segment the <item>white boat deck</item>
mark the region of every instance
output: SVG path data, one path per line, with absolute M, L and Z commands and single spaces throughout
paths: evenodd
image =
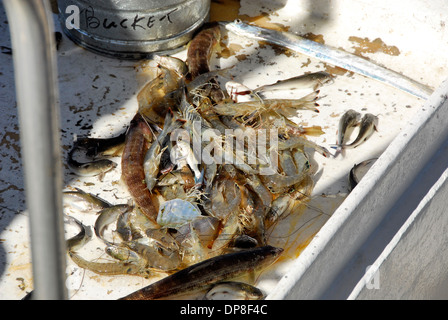
M 335 143 L 339 119 L 347 109 L 376 114 L 379 119 L 378 131 L 364 144 L 336 158 L 325 158 L 315 152 L 313 156 L 316 167 L 314 195 L 306 217 L 321 217 L 301 228 L 305 220 L 296 221 L 295 229 L 282 228 L 279 232 L 290 236 L 287 240 L 272 237 L 271 244 L 289 247 L 286 254 L 272 269 L 262 274 L 257 285 L 273 299 L 304 298 L 447 298 L 447 292 L 442 289 L 448 277 L 445 258 L 435 258 L 446 250 L 448 218 L 440 213 L 446 201 L 443 195 L 446 163 L 433 155 L 438 151 L 446 157 L 446 130 L 441 128 L 443 121 L 428 121 L 435 115 L 446 120 L 442 110 L 446 104 L 440 97 L 433 97 L 430 105 L 418 98 L 363 76 L 335 69 L 315 59 L 229 34 L 223 40 L 231 50 L 231 56 L 214 57 L 214 66 L 221 68 L 237 65 L 230 72 L 238 82 L 253 87 L 309 72 L 322 70 L 336 74 L 335 82 L 320 89 L 319 113 L 304 111 L 296 120 L 304 126 L 320 125 L 326 134 L 308 139 L 328 148 Z M 265 26 L 275 23 L 291 32 L 313 35 L 328 45 L 358 54 L 431 87 L 437 90 L 448 75 L 446 56 L 448 50 L 446 1 L 408 1 L 404 11 L 402 2 L 378 1 L 373 4 L 369 1 L 258 1 L 240 0 L 239 15 L 252 18 Z M 107 137 L 121 133 L 135 114 L 137 107 L 136 95 L 141 87 L 137 62 L 116 60 L 94 54 L 78 47 L 64 36 L 58 51 L 58 67 L 60 119 L 62 153 L 64 160 L 76 136 Z M 0 286 L 0 299 L 20 299 L 34 287 L 31 267 L 28 216 L 22 172 L 20 137 L 16 103 L 12 55 L 5 54 L 3 48 L 11 47 L 5 10 L 0 6 L 0 112 Z M 116 299 L 157 280 L 125 276 L 105 277 L 81 269 L 67 259 L 67 284 L 70 299 Z M 129 195 L 120 181 L 120 165 L 100 182 L 97 177 L 83 178 L 73 175 L 65 165 L 64 172 L 65 191 L 77 187 L 100 196 L 114 204 L 127 202 Z M 354 164 L 383 155 L 365 179 L 349 196 L 347 176 Z M 364 272 L 368 264 L 380 271 L 379 288 L 367 289 Z M 427 266 L 434 262 L 435 279 L 424 278 L 416 260 L 428 256 Z M 100 242 L 91 241 L 87 254 L 93 259 L 105 258 Z M 92 225 L 96 216 L 92 214 L 79 217 L 84 223 Z M 418 174 L 424 169 L 432 173 L 420 185 Z M 414 233 L 410 227 L 422 219 L 425 227 Z M 394 252 L 409 257 L 400 263 Z M 436 92 L 442 96 L 448 89 L 446 85 Z M 324 225 L 309 245 L 310 236 Z M 369 216 L 369 211 L 382 213 L 376 217 Z M 428 218 L 419 217 L 419 212 L 428 212 Z M 185 50 L 175 55 L 185 59 Z M 420 128 L 425 128 L 423 137 L 419 138 Z M 60 25 L 55 23 L 55 31 L 61 31 Z M 421 249 L 408 251 L 423 243 Z M 378 233 L 383 237 L 381 242 L 375 237 Z M 417 188 L 407 191 L 408 184 Z M 401 291 L 395 288 L 408 286 Z

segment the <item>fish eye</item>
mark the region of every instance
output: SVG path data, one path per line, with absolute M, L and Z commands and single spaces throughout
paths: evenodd
M 234 23 L 239 24 L 243 23 L 242 22 L 242 20 L 238 18 L 234 20 Z

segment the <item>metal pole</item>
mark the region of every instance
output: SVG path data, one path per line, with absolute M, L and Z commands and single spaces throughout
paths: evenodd
M 9 23 L 14 61 L 16 91 L 20 129 L 20 135 L 27 205 L 30 217 L 30 226 L 34 289 L 32 299 L 66 299 L 65 272 L 66 259 L 62 212 L 62 169 L 60 152 L 58 96 L 55 46 L 54 41 L 54 27 L 48 0 L 3 0 Z

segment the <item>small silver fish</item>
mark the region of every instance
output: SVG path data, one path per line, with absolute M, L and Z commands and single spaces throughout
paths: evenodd
M 394 71 L 387 69 L 356 55 L 309 40 L 289 32 L 278 31 L 247 24 L 238 19 L 232 22 L 220 22 L 226 29 L 238 35 L 247 37 L 256 40 L 260 40 L 277 45 L 302 53 L 330 64 L 362 75 L 382 82 L 397 88 L 422 99 L 427 99 L 433 93 L 432 89 L 416 81 Z
M 339 122 L 338 131 L 337 148 L 337 152 L 340 152 L 342 149 L 342 147 L 345 143 L 350 131 L 356 126 L 359 124 L 359 121 L 361 117 L 361 114 L 356 111 L 352 109 L 349 109 L 348 111 L 344 113 Z
M 119 215 L 116 226 L 116 231 L 123 241 L 130 241 L 132 238 L 132 231 L 130 219 L 130 216 L 132 212 L 133 211 L 129 210 Z
M 170 109 L 165 117 L 164 127 L 162 131 L 152 144 L 146 153 L 144 159 L 143 166 L 145 174 L 145 180 L 147 188 L 151 191 L 156 184 L 159 171 L 161 157 L 165 149 L 163 145 L 166 138 L 171 132 L 178 127 L 173 127 L 173 123 L 178 123 L 177 121 L 173 122 L 173 115 Z
M 226 282 L 222 282 L 215 285 L 208 291 L 204 297 L 205 300 L 259 300 L 264 299 L 265 295 L 262 291 L 254 286 L 245 283 L 232 281 L 228 281 Z
M 126 135 L 126 131 L 117 136 L 109 138 L 101 138 L 79 137 L 77 139 L 75 145 L 76 148 L 85 150 L 85 155 L 90 158 L 119 156 L 121 153 L 124 146 L 125 139 Z
M 378 158 L 374 158 L 366 160 L 354 165 L 349 174 L 349 187 L 350 191 L 353 190 L 362 178 L 376 161 L 377 159 Z
M 275 91 L 292 90 L 304 90 L 309 89 L 315 91 L 325 84 L 329 83 L 333 80 L 333 76 L 326 72 L 320 71 L 318 72 L 310 73 L 282 80 L 278 80 L 277 82 L 270 84 L 264 85 L 253 90 L 255 92 Z
M 63 191 L 63 201 L 64 207 L 68 207 L 76 209 L 84 213 L 88 213 L 92 211 L 97 212 L 103 209 L 111 206 L 111 204 L 104 200 L 90 193 L 88 193 L 76 187 L 76 191 Z
M 95 222 L 94 230 L 97 237 L 108 243 L 104 238 L 103 234 L 106 227 L 110 224 L 117 220 L 122 214 L 131 210 L 132 210 L 132 206 L 125 204 L 121 204 L 119 205 L 115 205 L 104 209 L 100 212 L 98 217 Z
M 75 160 L 71 157 L 68 158 L 68 164 L 73 173 L 77 174 L 75 175 L 86 177 L 99 176 L 100 180 L 103 180 L 104 174 L 116 168 L 118 164 L 108 159 L 104 159 L 96 160 L 84 163 L 79 162 Z
M 66 223 L 73 224 L 77 225 L 80 229 L 80 232 L 67 240 L 66 241 L 67 250 L 73 252 L 78 250 L 82 247 L 88 242 L 89 242 L 92 237 L 92 233 L 90 227 L 86 226 L 80 222 L 80 221 L 75 218 L 71 216 L 64 215 L 64 222 Z
M 116 168 L 117 164 L 109 159 L 105 159 L 93 160 L 86 162 L 80 162 L 74 159 L 74 155 L 79 148 L 77 144 L 76 142 L 74 146 L 71 150 L 68 155 L 67 163 L 72 172 L 79 176 L 87 177 L 98 176 L 101 181 L 106 173 Z
M 372 134 L 376 131 L 377 131 L 378 121 L 378 117 L 372 114 L 368 113 L 363 116 L 363 117 L 360 124 L 360 129 L 357 138 L 351 143 L 342 145 L 342 148 L 356 148 L 368 139 L 369 139 Z
M 257 101 L 262 102 L 262 100 L 260 96 L 253 90 L 246 86 L 241 83 L 237 82 L 233 80 L 230 80 L 226 82 L 225 87 L 227 92 L 232 100 L 232 101 L 236 102 L 249 101 Z

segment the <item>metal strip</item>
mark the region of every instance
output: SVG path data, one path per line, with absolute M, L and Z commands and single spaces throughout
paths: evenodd
M 62 213 L 62 170 L 60 154 L 58 99 L 58 91 L 53 23 L 48 1 L 10 0 L 3 1 L 7 13 L 11 36 L 14 57 L 15 79 L 25 183 L 26 197 L 30 220 L 34 290 L 33 299 L 63 299 L 67 297 L 65 286 L 65 246 Z

